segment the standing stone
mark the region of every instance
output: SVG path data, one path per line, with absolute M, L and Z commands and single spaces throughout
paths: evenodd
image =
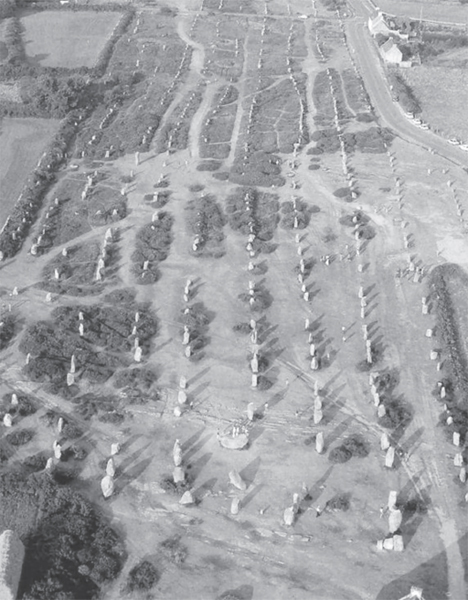
M 316 450 L 318 454 L 322 454 L 324 450 L 324 436 L 323 432 L 318 432 L 316 438 Z
M 244 491 L 247 489 L 247 485 L 240 475 L 236 470 L 231 470 L 229 473 L 229 480 L 231 484 L 235 486 L 238 490 Z
M 59 433 L 61 433 L 63 430 L 64 425 L 64 421 L 63 417 L 60 417 L 58 420 L 57 428 Z
M 258 375 L 253 373 L 251 377 L 251 386 L 255 388 L 258 386 Z
M 179 499 L 179 504 L 184 505 L 190 505 L 195 503 L 195 500 L 191 491 L 187 490 L 182 496 L 180 500 Z
M 173 480 L 175 484 L 180 483 L 184 483 L 185 481 L 185 473 L 184 469 L 180 466 L 176 466 L 173 471 Z
M 393 466 L 395 457 L 395 451 L 394 447 L 390 446 L 387 451 L 386 453 L 385 460 L 385 467 L 389 468 L 390 470 Z
M 120 443 L 112 443 L 111 446 L 111 456 L 117 455 L 120 451 L 121 448 Z
M 12 416 L 8 413 L 6 413 L 3 418 L 3 422 L 4 426 L 9 428 L 12 427 L 13 423 Z
M 232 515 L 236 515 L 239 513 L 240 507 L 240 500 L 238 497 L 234 497 L 231 502 L 230 511 Z
M 134 353 L 134 358 L 135 362 L 141 362 L 142 356 L 142 350 L 140 346 L 139 346 L 135 348 Z
M 178 403 L 182 405 L 187 403 L 188 398 L 186 392 L 183 390 L 179 390 L 178 393 Z
M 15 406 L 14 407 L 18 406 L 19 403 L 18 398 L 16 393 L 12 393 L 11 402 L 11 406 Z
M 400 535 L 394 535 L 393 538 L 393 550 L 398 552 L 402 552 L 404 550 L 404 546 L 403 537 Z
M 182 375 L 180 378 L 179 385 L 180 388 L 182 389 L 186 389 L 187 385 L 187 381 L 186 377 Z
M 460 433 L 455 431 L 453 433 L 453 444 L 458 447 L 459 445 L 460 447 Z
M 72 373 L 67 373 L 67 378 L 66 380 L 67 386 L 70 386 L 74 384 L 75 382 L 75 375 Z
M 250 402 L 247 407 L 247 416 L 249 421 L 253 421 L 255 416 L 255 413 L 254 406 L 253 402 Z
M 116 472 L 114 459 L 113 458 L 109 458 L 107 462 L 106 469 L 106 475 L 111 476 L 109 477 L 114 477 Z
M 389 437 L 387 433 L 383 432 L 380 439 L 380 444 L 381 450 L 386 451 L 389 449 L 390 445 Z
M 313 414 L 314 424 L 316 425 L 320 423 L 323 417 L 323 413 L 321 409 L 317 409 L 319 410 L 314 410 L 314 416 Z
M 114 490 L 114 482 L 112 477 L 108 475 L 106 475 L 101 481 L 101 490 L 103 495 L 106 499 L 113 495 Z
M 402 522 L 402 513 L 399 509 L 393 508 L 394 509 L 390 509 L 389 518 L 389 531 L 390 533 L 394 533 L 399 529 Z
M 254 354 L 250 364 L 251 364 L 251 369 L 252 373 L 258 373 L 259 369 L 259 365 L 258 356 L 257 354 Z
M 54 448 L 54 455 L 57 460 L 60 460 L 62 454 L 61 445 L 57 443 Z
M 283 520 L 285 525 L 287 526 L 291 526 L 294 524 L 295 518 L 295 511 L 293 506 L 289 506 L 291 507 L 286 508 L 283 514 Z

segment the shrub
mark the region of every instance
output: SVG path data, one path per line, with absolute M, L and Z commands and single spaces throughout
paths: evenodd
M 72 423 L 66 423 L 63 428 L 62 432 L 64 436 L 65 437 L 69 439 L 75 439 L 80 437 L 83 435 L 83 431 L 76 425 Z
M 351 452 L 346 448 L 342 446 L 338 446 L 332 450 L 329 454 L 329 460 L 334 463 L 344 463 L 350 460 L 352 456 Z
M 22 429 L 13 432 L 7 435 L 6 438 L 9 443 L 14 446 L 19 446 L 24 445 L 30 442 L 34 436 L 34 431 L 30 429 Z
M 350 506 L 350 493 L 340 493 L 335 495 L 335 496 L 326 502 L 325 508 L 330 510 L 337 511 L 345 511 L 349 510 Z
M 346 448 L 350 452 L 353 457 L 364 457 L 368 456 L 369 452 L 369 447 L 367 442 L 362 435 L 358 434 L 353 434 L 344 440 L 342 446 Z
M 158 582 L 160 575 L 154 566 L 148 560 L 143 560 L 130 570 L 127 580 L 126 587 L 128 591 L 132 592 L 136 590 L 149 590 Z
M 34 455 L 29 456 L 24 459 L 24 465 L 33 471 L 41 471 L 45 468 L 48 458 L 45 454 L 41 452 Z
M 183 564 L 187 558 L 188 552 L 187 546 L 182 545 L 180 536 L 176 535 L 165 540 L 160 544 L 160 548 L 165 558 L 171 562 L 177 564 Z

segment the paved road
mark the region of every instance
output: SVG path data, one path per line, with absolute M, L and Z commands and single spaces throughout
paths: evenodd
M 423 130 L 412 124 L 404 115 L 399 105 L 392 100 L 391 94 L 387 83 L 376 47 L 367 30 L 366 22 L 370 12 L 366 5 L 358 0 L 349 0 L 356 17 L 345 22 L 348 43 L 355 58 L 372 102 L 384 123 L 394 130 L 396 134 L 407 141 L 426 148 L 432 148 L 435 153 L 463 167 L 468 167 L 468 154 L 432 132 L 427 130 Z

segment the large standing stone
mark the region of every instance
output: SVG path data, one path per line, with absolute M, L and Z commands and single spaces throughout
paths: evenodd
M 108 475 L 106 475 L 101 481 L 101 490 L 104 497 L 104 498 L 108 498 L 113 494 L 114 490 L 114 482 L 112 477 Z

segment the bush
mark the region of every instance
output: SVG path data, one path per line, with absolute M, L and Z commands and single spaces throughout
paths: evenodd
M 48 457 L 42 452 L 34 455 L 29 456 L 24 459 L 24 465 L 33 471 L 40 471 L 44 470 L 47 462 Z
M 126 587 L 128 591 L 132 592 L 136 590 L 149 590 L 158 582 L 160 575 L 154 566 L 149 561 L 143 560 L 130 570 L 127 580 Z
M 30 442 L 34 436 L 34 431 L 30 429 L 20 429 L 22 430 L 15 431 L 7 435 L 6 439 L 11 445 L 16 446 L 21 446 L 26 444 Z
M 83 431 L 76 425 L 72 423 L 66 423 L 63 428 L 62 432 L 64 436 L 65 437 L 69 439 L 75 439 L 80 437 L 83 435 Z
M 329 460 L 334 463 L 341 464 L 339 463 L 344 463 L 350 460 L 352 456 L 351 452 L 346 448 L 342 446 L 338 446 L 332 450 L 329 454 Z
M 334 511 L 345 511 L 349 510 L 350 506 L 350 493 L 340 493 L 335 495 L 335 496 L 326 502 L 325 508 Z
M 160 548 L 165 558 L 171 562 L 179 565 L 184 563 L 187 557 L 188 553 L 187 547 L 182 544 L 180 536 L 176 535 L 166 539 L 160 544 Z
M 362 458 L 368 456 L 369 452 L 369 446 L 367 442 L 362 435 L 358 434 L 353 434 L 344 440 L 342 446 L 346 448 L 350 452 L 353 457 L 358 457 Z
M 329 455 L 329 461 L 336 463 L 343 463 L 348 461 L 353 457 L 357 457 L 362 458 L 368 456 L 369 452 L 369 448 L 368 444 L 361 434 L 353 434 L 345 439 L 340 446 L 337 447 L 332 450 Z

